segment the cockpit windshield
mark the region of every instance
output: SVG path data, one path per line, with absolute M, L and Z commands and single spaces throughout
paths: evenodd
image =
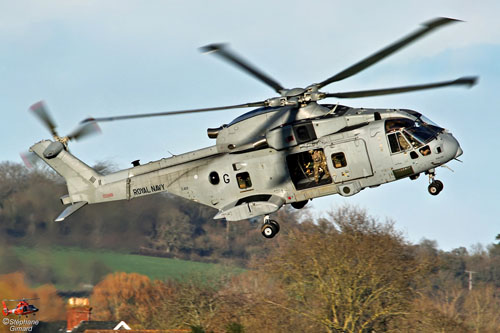
M 414 147 L 419 147 L 418 141 L 423 144 L 427 143 L 436 137 L 443 129 L 436 125 L 426 118 L 425 117 L 425 121 L 420 118 L 416 121 L 411 120 L 407 118 L 395 118 L 386 120 L 385 127 L 386 133 L 401 131 L 405 133 L 405 137 L 411 142 Z M 427 123 L 428 120 L 431 123 Z
M 431 120 L 423 115 L 422 114 L 419 118 L 420 121 L 426 124 L 431 125 L 435 127 L 441 127 L 439 126 Z
M 429 126 L 428 126 L 422 125 L 424 126 L 416 126 L 404 129 L 405 132 L 408 133 L 419 141 L 425 144 L 434 139 L 439 132 L 435 131 Z
M 438 133 L 439 133 L 445 130 L 439 126 L 435 123 L 426 117 L 422 115 L 418 118 L 417 123 L 425 127 L 429 128 L 434 131 Z

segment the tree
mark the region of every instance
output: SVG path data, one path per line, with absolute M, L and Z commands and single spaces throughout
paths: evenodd
M 301 315 L 305 319 L 319 324 L 326 332 L 357 332 L 386 331 L 391 320 L 408 314 L 409 302 L 414 294 L 414 288 L 427 265 L 418 261 L 410 248 L 393 229 L 391 224 L 381 224 L 367 216 L 366 212 L 355 208 L 343 207 L 330 215 L 328 223 L 318 227 L 310 225 L 307 232 L 295 230 L 267 260 L 264 269 L 278 281 L 288 296 L 286 302 L 278 302 L 268 298 L 267 302 L 282 310 L 286 310 Z
M 437 290 L 431 293 L 421 293 L 412 300 L 408 315 L 401 318 L 391 327 L 400 332 L 417 333 L 424 332 L 448 332 L 465 333 L 469 331 L 463 321 L 463 317 L 461 311 L 464 293 L 463 287 L 455 286 L 441 290 Z
M 464 310 L 463 312 L 466 317 L 466 322 L 471 329 L 475 332 L 498 332 L 500 328 L 500 300 L 497 293 L 498 293 L 493 286 L 489 285 L 475 286 L 473 290 L 469 292 L 465 298 L 464 305 Z
M 151 282 L 147 276 L 142 275 L 135 273 L 128 273 L 120 272 L 107 275 L 100 283 L 95 286 L 91 297 L 94 308 L 95 318 L 103 320 L 126 320 L 135 319 L 135 312 L 144 311 L 143 307 L 148 305 L 147 299 L 150 295 L 151 286 Z

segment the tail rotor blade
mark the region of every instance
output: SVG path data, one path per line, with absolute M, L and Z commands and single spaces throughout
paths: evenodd
M 45 104 L 43 101 L 39 101 L 31 106 L 30 109 L 41 121 L 49 130 L 53 136 L 57 136 L 56 128 L 56 124 L 55 123 L 51 117 Z
M 67 136 L 69 140 L 79 140 L 83 138 L 91 136 L 96 134 L 100 134 L 102 132 L 96 121 L 90 121 L 79 125 L 76 129 Z
M 28 169 L 32 169 L 35 168 L 36 165 L 40 159 L 37 155 L 31 152 L 23 152 L 19 154 L 23 162 Z

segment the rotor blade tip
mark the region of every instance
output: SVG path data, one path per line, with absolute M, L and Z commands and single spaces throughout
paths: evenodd
M 454 19 L 455 18 L 442 17 L 438 17 L 423 23 L 423 26 L 425 26 L 430 28 L 434 28 L 445 24 L 457 22 L 463 22 L 462 20 Z
M 200 47 L 199 49 L 201 52 L 206 54 L 216 52 L 223 48 L 225 45 L 226 44 L 219 43 L 215 43 L 213 44 L 209 44 L 205 46 Z
M 35 103 L 28 108 L 33 111 L 34 111 L 40 108 L 44 107 L 44 101 L 42 100 L 40 101 L 39 101 Z
M 84 123 L 96 121 L 95 118 L 91 117 L 85 119 L 81 121 L 80 120 L 80 124 L 84 124 Z
M 463 77 L 458 79 L 457 81 L 460 83 L 461 83 L 465 84 L 469 86 L 469 88 L 477 84 L 479 80 L 479 77 L 475 76 L 471 76 L 469 77 Z
M 479 82 L 479 77 L 470 77 L 468 78 L 470 81 L 470 87 L 474 86 L 475 85 Z

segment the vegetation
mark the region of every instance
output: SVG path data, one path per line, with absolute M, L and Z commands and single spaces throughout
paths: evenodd
M 302 211 L 282 210 L 280 218 L 288 224 L 274 240 L 268 241 L 261 237 L 258 224 L 251 221 L 229 224 L 212 221 L 213 210 L 174 197 L 158 195 L 148 198 L 84 209 L 65 223 L 52 223 L 52 217 L 62 208 L 54 202 L 54 193 L 64 194 L 64 186 L 56 175 L 42 169 L 27 171 L 14 163 L 1 163 L 0 168 L 0 237 L 4 245 L 0 250 L 0 294 L 9 298 L 41 296 L 41 309 L 56 304 L 47 315 L 47 319 L 56 319 L 63 303 L 55 294 L 54 283 L 74 281 L 79 276 L 94 285 L 91 300 L 96 320 L 125 320 L 135 328 L 190 328 L 197 332 L 493 332 L 500 332 L 500 242 L 485 248 L 479 245 L 471 249 L 459 248 L 449 251 L 438 250 L 435 241 L 425 240 L 411 245 L 396 231 L 391 223 L 381 223 L 355 207 L 343 207 L 325 218 L 314 220 Z M 138 256 L 126 253 L 145 253 L 163 257 L 222 263 L 227 266 L 207 266 L 201 263 L 188 263 L 185 272 L 203 271 L 188 278 L 176 279 L 183 265 L 174 268 L 175 274 L 167 268 L 170 263 L 185 264 L 182 260 Z M 236 274 L 220 274 L 229 264 L 244 267 Z M 473 289 L 469 290 L 467 271 L 475 271 Z M 214 267 L 215 274 L 204 274 Z M 78 273 L 79 268 L 88 275 Z
M 316 224 L 306 222 L 278 239 L 269 255 L 251 262 L 251 269 L 241 274 L 205 285 L 192 281 L 152 281 L 141 275 L 120 273 L 109 275 L 94 288 L 92 299 L 98 318 L 117 320 L 121 318 L 142 328 L 166 328 L 193 327 L 204 332 L 224 332 L 230 329 L 252 332 L 375 332 L 497 332 L 500 327 L 500 299 L 493 283 L 478 282 L 471 291 L 462 285 L 462 280 L 446 268 L 450 253 L 439 252 L 426 241 L 421 245 L 408 244 L 390 225 L 377 222 L 358 209 L 346 207 Z M 465 260 L 474 257 L 462 252 Z

